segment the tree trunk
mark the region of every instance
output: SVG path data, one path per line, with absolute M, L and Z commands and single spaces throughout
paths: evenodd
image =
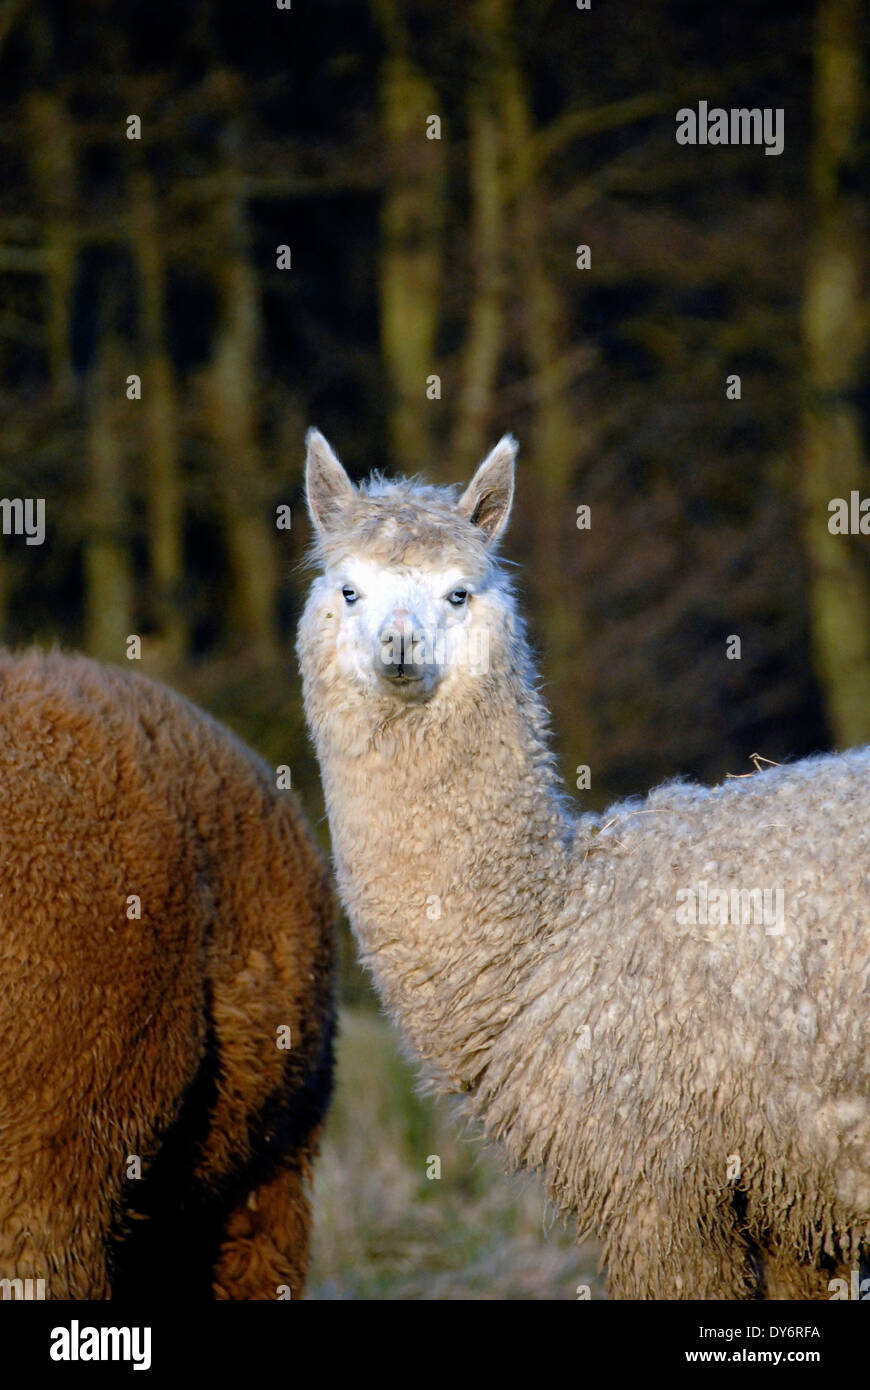
M 238 132 L 231 126 L 227 138 L 224 186 L 215 208 L 215 241 L 221 312 L 218 342 L 211 369 L 209 420 L 219 455 L 218 482 L 233 580 L 232 622 L 255 664 L 266 666 L 278 658 L 275 628 L 277 573 L 274 529 L 266 518 L 263 473 L 257 434 L 257 360 L 260 332 L 260 308 L 256 274 L 248 258 L 248 240 L 243 188 L 237 165 Z
M 440 104 L 432 84 L 402 50 L 391 51 L 385 59 L 381 87 L 382 125 L 388 151 L 388 176 L 381 214 L 380 295 L 381 344 L 385 370 L 390 386 L 390 439 L 394 465 L 402 469 L 428 469 L 433 464 L 433 425 L 440 405 L 427 397 L 426 379 L 436 371 L 434 356 L 439 314 L 443 256 L 444 165 L 441 140 L 427 139 L 426 117 L 438 114 Z
M 517 192 L 510 216 L 513 255 L 512 280 L 521 299 L 522 339 L 532 384 L 532 421 L 528 452 L 533 466 L 535 500 L 530 528 L 534 549 L 531 578 L 536 610 L 535 625 L 546 671 L 553 682 L 555 724 L 572 768 L 590 761 L 597 746 L 589 692 L 586 627 L 581 598 L 564 580 L 571 570 L 570 547 L 583 543 L 576 526 L 575 477 L 591 446 L 588 429 L 579 427 L 571 402 L 573 379 L 570 331 L 564 308 L 564 296 L 547 267 L 541 248 L 549 244 L 545 201 L 537 184 L 533 166 L 534 137 L 527 83 L 514 54 L 503 72 L 501 103 L 504 132 L 513 155 Z M 565 247 L 566 258 L 574 248 Z
M 863 38 L 860 0 L 821 0 L 817 14 L 814 47 L 814 134 L 812 160 L 813 232 L 806 275 L 803 320 L 807 372 L 803 429 L 802 482 L 805 534 L 810 573 L 810 613 L 815 666 L 825 696 L 832 739 L 838 747 L 870 741 L 870 566 L 864 537 L 830 534 L 828 503 L 836 497 L 848 499 L 851 490 L 868 491 L 868 478 L 856 399 L 861 383 L 861 363 L 867 344 L 867 317 L 862 301 L 863 255 L 857 212 L 847 190 L 848 176 L 857 159 L 857 133 L 864 97 L 861 57 Z
M 151 574 L 153 607 L 163 664 L 171 668 L 181 660 L 186 646 L 185 623 L 181 604 L 184 569 L 183 538 L 183 494 L 179 470 L 176 386 L 169 352 L 165 311 L 166 269 L 151 177 L 141 169 L 131 178 L 131 214 L 132 242 L 138 273 L 143 348 L 141 409 L 143 425 L 146 534 Z
M 76 260 L 75 200 L 76 164 L 73 140 L 74 122 L 58 95 L 46 90 L 35 90 L 28 95 L 26 106 L 26 120 L 31 171 L 39 205 L 43 209 L 42 238 L 46 261 L 45 295 L 49 376 L 56 396 L 68 395 L 73 383 L 71 348 L 71 318 Z
M 506 27 L 510 0 L 476 0 L 472 13 L 479 59 L 471 76 L 472 86 L 468 99 L 469 151 L 468 179 L 471 204 L 470 245 L 474 283 L 463 361 L 458 413 L 453 439 L 453 455 L 465 469 L 477 463 L 484 453 L 491 421 L 492 401 L 504 339 L 505 255 L 505 209 L 504 204 L 505 152 L 500 108 L 505 80 Z
M 84 621 L 86 649 L 92 656 L 120 663 L 125 658 L 127 637 L 133 630 L 133 587 L 128 556 L 126 500 L 127 495 L 120 413 L 124 403 L 124 375 L 117 347 L 113 342 L 99 357 L 90 379 L 88 443 L 89 487 L 84 549 Z

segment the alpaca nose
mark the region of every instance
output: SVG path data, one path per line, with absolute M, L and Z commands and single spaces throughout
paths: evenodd
M 416 631 L 407 608 L 402 606 L 393 608 L 387 621 L 379 633 L 379 657 L 381 674 L 392 681 L 403 681 L 420 679 L 424 670 L 424 665 L 420 658 L 420 633 Z

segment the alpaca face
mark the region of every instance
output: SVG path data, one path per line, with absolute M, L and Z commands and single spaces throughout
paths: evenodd
M 485 575 L 468 567 L 385 567 L 364 556 L 353 555 L 325 576 L 331 609 L 335 614 L 335 656 L 341 677 L 362 689 L 388 695 L 402 702 L 427 700 L 446 678 L 474 677 L 488 670 L 488 625 L 481 624 L 477 601 L 484 593 Z
M 390 483 L 376 477 L 356 489 L 321 435 L 311 431 L 306 476 L 308 501 L 324 571 L 312 588 L 300 629 L 300 645 L 316 646 L 320 671 L 328 661 L 331 680 L 402 706 L 428 702 L 440 694 L 460 695 L 462 687 L 486 675 L 495 650 L 511 631 L 511 598 L 491 549 L 506 522 L 513 493 L 514 442 L 506 437 L 482 464 L 470 486 L 458 501 L 450 491 L 400 480 Z

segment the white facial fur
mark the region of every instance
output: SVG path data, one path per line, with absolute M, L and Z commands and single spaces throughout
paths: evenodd
M 320 598 L 327 601 L 335 623 L 334 650 L 339 673 L 360 690 L 388 694 L 405 703 L 428 700 L 439 690 L 452 688 L 458 681 L 475 678 L 487 670 L 492 633 L 501 608 L 496 591 L 486 585 L 485 576 L 466 573 L 457 567 L 433 569 L 380 566 L 361 557 L 352 557 L 319 579 Z M 403 679 L 395 678 L 395 667 L 404 657 L 407 673 Z M 449 596 L 463 589 L 468 595 L 463 603 L 451 603 Z M 342 591 L 350 587 L 357 596 L 350 604 Z

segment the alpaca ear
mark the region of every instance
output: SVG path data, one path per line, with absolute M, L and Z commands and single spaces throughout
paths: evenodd
M 306 461 L 306 497 L 312 521 L 319 534 L 325 534 L 344 504 L 353 497 L 355 489 L 347 474 L 325 438 L 317 429 L 311 428 L 306 435 L 307 452 Z
M 483 532 L 489 544 L 493 543 L 505 528 L 510 513 L 514 491 L 515 462 L 518 446 L 512 435 L 504 435 L 480 466 L 457 504 L 457 509 Z

